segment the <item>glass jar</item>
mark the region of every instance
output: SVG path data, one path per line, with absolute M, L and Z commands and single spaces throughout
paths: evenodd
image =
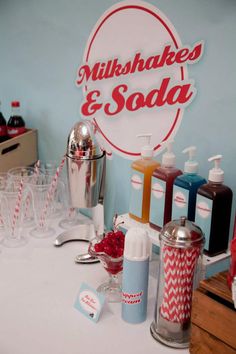
M 171 347 L 178 348 L 185 348 L 189 346 L 192 295 L 193 289 L 197 287 L 200 279 L 203 247 L 205 239 L 201 229 L 185 217 L 181 217 L 179 220 L 175 220 L 168 223 L 164 226 L 160 233 L 160 258 L 158 282 L 154 319 L 150 328 L 152 336 L 157 340 Z

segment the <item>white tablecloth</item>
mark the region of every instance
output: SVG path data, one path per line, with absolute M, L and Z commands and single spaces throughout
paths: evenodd
M 154 340 L 150 333 L 150 325 L 153 319 L 154 305 L 156 290 L 156 281 L 155 276 L 157 265 L 154 260 L 150 264 L 148 313 L 147 320 L 141 324 L 132 325 L 124 322 L 121 318 L 121 304 L 110 303 L 105 305 L 98 323 L 93 323 L 74 308 L 74 305 L 81 283 L 85 282 L 95 288 L 108 277 L 100 263 L 85 265 L 74 263 L 75 256 L 85 250 L 87 244 L 76 242 L 68 243 L 59 248 L 53 247 L 53 241 L 62 230 L 58 226 L 58 219 L 53 222 L 55 234 L 52 238 L 39 240 L 30 238 L 28 244 L 22 248 L 14 249 L 8 249 L 1 246 L 0 261 L 0 354 L 99 354 L 119 354 L 124 353 L 133 354 L 157 354 L 188 353 L 188 350 L 177 350 L 166 347 Z

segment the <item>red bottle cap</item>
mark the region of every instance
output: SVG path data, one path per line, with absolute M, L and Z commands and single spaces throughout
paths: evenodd
M 14 107 L 20 107 L 20 102 L 18 101 L 12 101 L 11 106 Z

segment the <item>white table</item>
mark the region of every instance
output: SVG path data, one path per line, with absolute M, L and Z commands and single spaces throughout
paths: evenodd
M 8 249 L 1 246 L 0 263 L 0 354 L 107 354 L 119 354 L 123 353 L 132 354 L 157 354 L 188 353 L 188 350 L 178 350 L 169 348 L 159 343 L 152 338 L 149 328 L 153 318 L 154 304 L 156 292 L 156 283 L 155 274 L 157 265 L 154 260 L 150 264 L 150 271 L 148 313 L 147 319 L 143 324 L 133 325 L 124 322 L 121 318 L 121 304 L 110 303 L 105 306 L 98 323 L 93 323 L 74 308 L 74 305 L 81 283 L 85 282 L 95 288 L 108 277 L 100 264 L 75 264 L 74 259 L 77 254 L 83 252 L 86 247 L 85 243 L 74 242 L 68 243 L 59 248 L 53 247 L 53 241 L 62 230 L 58 226 L 58 219 L 53 222 L 56 232 L 52 238 L 39 240 L 31 238 L 26 246 L 16 249 Z

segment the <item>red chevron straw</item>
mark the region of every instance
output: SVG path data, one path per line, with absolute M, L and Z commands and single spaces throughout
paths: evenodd
M 162 317 L 171 322 L 182 323 L 189 321 L 191 314 L 191 308 L 193 285 L 194 272 L 200 252 L 200 247 L 194 247 L 185 249 L 175 248 L 168 246 L 164 246 L 163 249 L 164 271 L 164 289 L 163 300 L 160 309 L 160 313 Z
M 56 188 L 58 180 L 58 178 L 60 174 L 65 162 L 66 157 L 65 154 L 58 168 L 57 169 L 55 174 L 53 178 L 50 186 L 48 192 L 46 200 L 45 205 L 42 212 L 39 223 L 40 227 L 43 227 L 45 223 L 46 215 L 47 217 L 48 208 L 53 198 Z
M 14 212 L 12 223 L 12 237 L 14 234 L 15 228 L 17 220 L 18 220 L 19 216 L 20 209 L 23 195 L 23 182 L 22 178 L 19 184 L 18 193 L 18 194 L 15 207 Z

